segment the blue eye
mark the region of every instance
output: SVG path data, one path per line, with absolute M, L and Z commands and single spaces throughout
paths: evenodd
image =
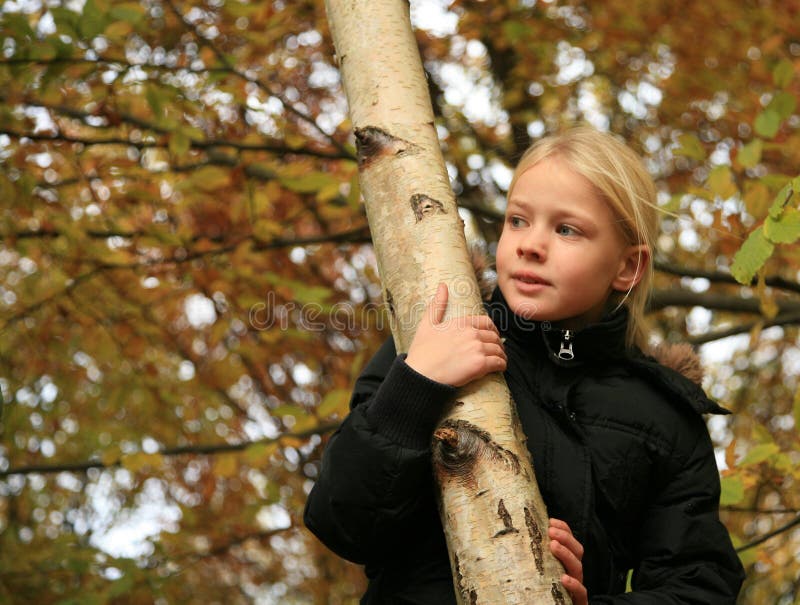
M 523 227 L 526 223 L 526 221 L 520 217 L 516 216 L 511 216 L 508 221 L 510 226 L 514 228 L 518 228 Z
M 577 235 L 578 231 L 574 228 L 566 224 L 562 224 L 557 227 L 557 232 L 559 235 L 566 236 Z

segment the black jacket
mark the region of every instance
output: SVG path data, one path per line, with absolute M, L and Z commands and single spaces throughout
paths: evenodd
M 550 516 L 565 520 L 584 547 L 584 580 L 592 604 L 608 603 L 733 605 L 743 578 L 742 568 L 718 516 L 719 482 L 714 453 L 701 413 L 726 413 L 708 398 L 697 384 L 623 344 L 628 315 L 624 311 L 569 336 L 545 324 L 526 322 L 510 313 L 498 289 L 487 307 L 505 339 L 508 365 L 505 375 L 528 439 L 537 479 Z M 331 549 L 346 559 L 365 565 L 370 586 L 361 603 L 447 605 L 455 602 L 451 570 L 434 496 L 429 447 L 431 435 L 446 403 L 456 394 L 454 388 L 431 381 L 408 367 L 389 340 L 371 360 L 354 386 L 350 414 L 325 449 L 320 476 L 306 502 L 305 525 Z M 559 359 L 557 352 L 572 344 L 574 360 Z M 623 594 L 628 570 L 633 568 L 632 593 Z

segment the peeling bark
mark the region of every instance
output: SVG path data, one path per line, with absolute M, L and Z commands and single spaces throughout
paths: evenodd
M 485 313 L 446 168 L 439 147 L 427 84 L 409 18 L 406 0 L 325 0 L 358 149 L 360 180 L 386 302 L 392 317 L 393 334 L 397 351 L 406 352 L 423 312 L 441 281 L 448 284 L 450 293 L 446 318 Z M 503 605 L 567 604 L 570 600 L 560 583 L 562 568 L 549 552 L 546 511 L 536 484 L 531 460 L 508 388 L 501 374 L 492 375 L 463 387 L 433 435 L 433 464 L 439 487 L 439 506 L 449 550 L 455 591 L 460 604 Z

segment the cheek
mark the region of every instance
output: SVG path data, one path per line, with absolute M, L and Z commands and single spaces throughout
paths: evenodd
M 504 235 L 506 231 L 504 231 L 499 238 L 495 256 L 496 264 L 496 269 L 501 272 L 505 267 L 507 262 L 515 258 L 514 245 L 510 237 Z

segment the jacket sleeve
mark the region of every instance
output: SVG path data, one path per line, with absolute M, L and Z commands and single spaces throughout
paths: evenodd
M 406 364 L 404 355 L 397 356 L 390 338 L 368 364 L 355 384 L 350 413 L 328 443 L 323 455 L 320 475 L 307 500 L 304 515 L 304 523 L 325 545 L 341 556 L 356 563 L 378 562 L 387 557 L 401 540 L 407 541 L 421 511 L 435 508 L 430 456 L 430 438 L 445 405 L 455 394 L 456 388 L 435 382 L 416 372 Z
M 718 515 L 720 484 L 712 444 L 701 416 L 693 414 L 692 427 L 682 437 L 692 439 L 687 444 L 688 455 L 673 457 L 662 470 L 667 479 L 659 484 L 643 519 L 638 538 L 638 563 L 634 571 L 631 584 L 633 592 L 616 596 L 600 596 L 590 599 L 590 604 L 681 605 L 700 603 L 707 605 L 734 605 L 744 577 L 743 569 L 731 543 L 729 535 Z

